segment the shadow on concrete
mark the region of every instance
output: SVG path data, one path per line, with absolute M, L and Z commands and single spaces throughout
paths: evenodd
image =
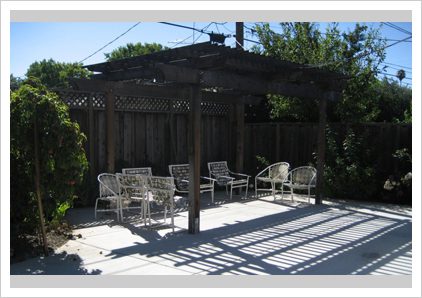
M 82 267 L 82 260 L 78 255 L 74 254 L 67 254 L 66 252 L 62 252 L 57 254 L 52 254 L 47 257 L 40 257 L 29 259 L 24 262 L 16 263 L 12 265 L 10 275 L 49 275 L 53 274 L 68 275 L 96 275 L 101 274 L 101 270 L 95 269 L 97 270 L 88 271 Z
M 182 267 L 200 270 L 202 274 L 218 275 L 223 274 L 380 274 L 411 274 L 411 220 L 396 219 L 375 214 L 364 213 L 339 206 L 333 207 L 325 205 L 302 205 L 289 211 L 242 222 L 204 231 L 196 235 L 190 235 L 184 231 L 160 237 L 152 232 L 148 235 L 134 229 L 133 232 L 149 239 L 149 243 L 135 243 L 133 246 L 112 250 L 107 257 L 118 258 L 125 256 L 135 256 L 145 258 L 159 257 L 162 261 L 169 261 L 175 268 Z

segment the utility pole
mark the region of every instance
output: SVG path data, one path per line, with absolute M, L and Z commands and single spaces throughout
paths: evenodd
M 243 31 L 244 23 L 242 22 L 236 22 L 236 48 L 239 49 L 243 49 L 244 43 L 244 29 Z

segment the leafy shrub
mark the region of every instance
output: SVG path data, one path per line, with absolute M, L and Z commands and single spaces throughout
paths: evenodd
M 412 194 L 412 178 L 411 165 L 412 159 L 410 154 L 407 148 L 396 150 L 396 152 L 392 156 L 398 160 L 399 165 L 395 173 L 391 174 L 385 182 L 383 187 L 386 192 L 384 199 L 391 202 L 404 203 L 411 204 Z
M 338 142 L 338 137 L 333 131 L 327 128 L 327 149 L 325 173 L 325 187 L 327 195 L 340 198 L 345 198 L 361 200 L 371 199 L 378 187 L 375 177 L 376 172 L 372 162 L 370 162 L 372 159 L 370 147 L 365 144 L 363 137 L 359 136 L 351 129 L 347 130 L 344 140 Z
M 54 225 L 60 221 L 71 206 L 75 195 L 75 190 L 82 181 L 88 165 L 82 143 L 87 139 L 80 131 L 78 124 L 71 121 L 69 115 L 68 108 L 58 97 L 55 93 L 49 92 L 37 79 L 31 78 L 22 84 L 18 90 L 11 92 L 11 207 L 11 229 L 12 247 L 14 240 L 18 240 L 23 234 L 33 234 L 37 231 L 38 215 L 35 192 L 34 147 L 34 122 L 36 117 L 38 131 L 39 145 L 40 181 L 42 199 L 47 224 Z

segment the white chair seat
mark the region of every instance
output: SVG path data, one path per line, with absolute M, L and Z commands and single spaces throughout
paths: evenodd
M 228 191 L 228 187 L 230 187 L 230 199 L 232 199 L 233 188 L 241 188 L 245 187 L 245 197 L 247 197 L 249 182 L 249 175 L 239 173 L 235 173 L 229 170 L 227 165 L 227 161 L 221 161 L 217 162 L 208 162 L 208 168 L 210 176 L 214 178 L 218 185 L 226 186 L 226 192 Z
M 290 165 L 286 162 L 278 162 L 267 167 L 256 175 L 255 180 L 255 196 L 258 197 L 258 191 L 267 191 L 265 192 L 271 191 L 275 201 L 277 190 L 277 185 L 281 184 L 281 192 L 283 198 L 283 182 L 284 184 L 288 175 L 289 171 L 288 172 Z M 260 189 L 258 186 L 258 181 L 262 185 Z M 271 184 L 271 188 L 268 188 L 268 184 Z

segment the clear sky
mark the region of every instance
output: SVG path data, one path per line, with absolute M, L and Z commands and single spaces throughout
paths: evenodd
M 136 24 L 132 23 L 111 22 L 97 23 L 93 22 L 85 23 L 81 22 L 63 23 L 23 23 L 11 22 L 11 72 L 16 76 L 23 77 L 29 65 L 36 61 L 50 58 L 62 62 L 79 62 L 95 52 Z M 114 49 L 127 43 L 146 42 L 156 42 L 169 47 L 176 47 L 189 44 L 208 41 L 209 36 L 189 29 L 181 28 L 158 23 L 140 23 L 118 39 L 82 63 L 91 64 L 104 61 L 104 53 L 110 52 Z M 385 60 L 387 68 L 386 72 L 392 77 L 396 74 L 397 70 L 403 68 L 406 72 L 406 77 L 402 82 L 411 86 L 412 48 L 412 42 L 401 42 L 386 49 L 387 55 Z M 412 35 L 402 31 L 412 32 L 412 23 L 391 23 L 405 30 L 395 29 L 385 24 L 377 23 L 367 23 L 368 26 L 381 27 L 381 34 L 389 40 L 386 44 L 391 44 L 397 40 L 401 40 Z M 234 34 L 236 24 L 232 22 L 222 23 L 187 23 L 176 23 L 178 24 L 219 33 Z M 339 23 L 341 29 L 345 31 L 354 27 L 355 23 Z M 235 38 L 227 38 L 225 45 L 234 47 L 235 43 Z M 254 40 L 258 39 L 245 29 L 245 38 Z M 323 32 L 328 23 L 319 23 L 320 28 Z M 280 30 L 277 23 L 270 25 L 275 31 Z M 244 48 L 249 49 L 253 44 L 246 42 Z M 248 27 L 252 27 L 254 23 L 244 23 Z

